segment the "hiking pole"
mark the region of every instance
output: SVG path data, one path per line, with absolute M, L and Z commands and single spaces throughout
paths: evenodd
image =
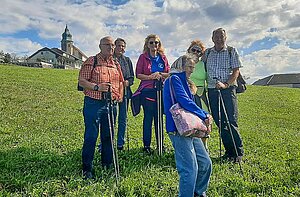
M 127 87 L 125 87 L 124 90 L 124 101 L 122 102 L 125 102 L 125 110 L 126 114 L 125 125 L 125 132 L 127 136 L 127 145 L 128 151 L 130 150 L 130 146 L 129 141 L 130 143 L 129 138 L 130 140 L 129 136 L 129 132 L 127 128 L 127 122 L 128 124 L 127 119 L 128 119 L 127 114 L 128 106 L 127 91 Z
M 222 142 L 221 135 L 221 125 L 222 127 L 221 123 L 222 125 L 221 120 L 221 93 L 219 88 L 218 91 L 218 124 L 219 130 L 218 128 L 219 138 L 219 152 L 220 162 L 222 159 L 222 154 L 221 145 L 222 147 L 221 142 L 222 144 L 221 140 Z M 217 77 L 212 78 L 216 80 L 216 83 L 220 82 L 219 81 Z M 221 162 L 220 163 L 221 165 Z
M 234 147 L 236 156 L 238 157 L 238 153 L 236 145 L 232 131 L 228 116 L 227 111 L 225 107 L 224 101 L 222 97 L 222 94 L 220 90 L 217 91 L 219 91 L 220 99 L 222 105 L 223 111 L 225 115 L 225 118 L 227 125 L 228 126 L 231 137 L 231 138 L 233 142 Z M 242 170 L 242 167 L 241 162 L 238 158 L 238 161 L 241 173 L 244 178 L 243 168 Z
M 116 184 L 118 185 L 119 181 L 119 170 L 118 157 L 116 149 L 115 149 L 113 136 L 114 130 L 114 124 L 113 111 L 113 107 L 111 91 L 110 88 L 111 88 L 109 85 L 109 89 L 108 92 L 107 92 L 104 97 L 106 99 L 107 103 L 107 108 L 108 120 L 110 136 L 111 145 L 113 158 L 114 167 L 116 180 Z
M 163 151 L 163 131 L 162 108 L 162 79 L 160 78 L 157 82 L 157 102 L 158 124 L 158 154 L 161 155 L 162 155 Z
M 222 142 L 221 135 L 221 125 L 222 127 L 221 123 L 222 125 L 221 118 L 221 93 L 219 89 L 218 90 L 218 113 L 219 121 L 218 119 L 219 129 L 219 154 L 220 160 L 222 160 L 222 156 L 220 155 L 222 155 L 221 151 L 222 153 L 221 146 L 222 146 L 221 143 L 222 143 L 221 140 Z

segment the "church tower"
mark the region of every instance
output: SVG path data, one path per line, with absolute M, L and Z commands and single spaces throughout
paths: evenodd
M 70 54 L 73 54 L 73 45 L 72 36 L 67 26 L 68 25 L 66 25 L 64 33 L 62 34 L 61 47 L 62 50 Z

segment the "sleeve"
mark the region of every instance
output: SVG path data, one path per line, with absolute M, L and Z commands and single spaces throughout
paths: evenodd
M 129 83 L 129 86 L 133 85 L 134 79 L 134 75 L 133 66 L 132 62 L 128 56 L 127 58 L 126 58 L 128 63 L 130 75 L 128 79 Z
M 143 55 L 142 53 L 139 57 L 139 58 L 136 65 L 136 76 L 139 74 L 144 74 L 143 69 L 144 63 L 143 65 L 144 60 L 143 62 L 144 57 L 143 59 Z
M 188 111 L 197 115 L 200 119 L 205 120 L 207 117 L 207 112 L 197 106 L 197 104 L 189 97 L 187 93 L 183 87 L 183 85 L 179 77 L 172 77 L 172 85 L 174 90 L 173 94 L 174 93 L 176 100 L 180 105 L 182 107 Z
M 170 66 L 167 58 L 165 56 L 164 60 L 165 58 L 165 62 L 166 64 L 164 70 L 165 73 L 169 73 L 170 71 Z
M 201 56 L 201 60 L 202 60 L 205 65 L 207 61 L 208 51 L 211 49 L 207 48 L 204 53 L 202 57 Z
M 82 79 L 90 80 L 91 78 L 92 71 L 93 67 L 93 58 L 91 57 L 89 58 L 85 61 L 81 67 L 79 74 L 79 78 L 84 78 Z
M 117 70 L 119 74 L 119 82 L 124 82 L 124 78 L 122 72 L 120 64 L 117 62 L 115 62 L 117 69 Z
M 240 57 L 236 49 L 237 48 L 232 48 L 231 55 L 232 56 L 231 61 L 232 61 L 231 64 L 233 69 L 236 68 L 240 68 L 242 67 L 242 63 L 240 59 Z

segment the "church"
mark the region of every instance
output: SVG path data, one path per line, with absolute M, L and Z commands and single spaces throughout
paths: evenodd
M 57 48 L 51 48 L 45 47 L 37 51 L 33 54 L 27 58 L 27 63 L 34 66 L 39 67 L 61 68 L 66 69 L 80 69 L 80 68 L 82 64 L 88 57 L 78 48 L 73 44 L 72 36 L 67 26 L 68 25 L 66 25 L 64 33 L 62 35 L 61 45 L 61 49 Z

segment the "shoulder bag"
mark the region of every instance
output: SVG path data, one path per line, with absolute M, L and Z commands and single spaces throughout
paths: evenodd
M 181 107 L 179 103 L 175 103 L 174 98 L 174 91 L 171 79 L 173 78 L 171 76 L 169 79 L 169 86 L 172 103 L 172 105 L 170 109 L 169 110 L 175 123 L 178 132 L 181 136 L 192 137 L 204 138 L 208 136 L 208 133 L 209 129 L 206 125 L 204 121 L 194 114 L 188 111 Z

